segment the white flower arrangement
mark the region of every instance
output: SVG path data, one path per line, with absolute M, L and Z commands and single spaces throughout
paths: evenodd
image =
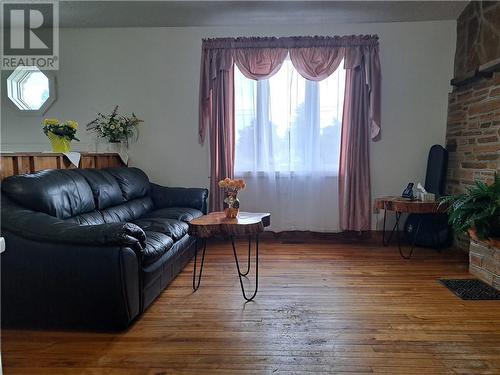
M 117 142 L 124 141 L 128 144 L 131 140 L 136 141 L 138 137 L 138 127 L 144 121 L 136 117 L 134 113 L 129 117 L 118 114 L 118 106 L 116 106 L 111 114 L 107 115 L 100 113 L 97 114 L 97 118 L 86 125 L 87 130 L 95 132 L 98 137 L 107 139 L 110 142 Z

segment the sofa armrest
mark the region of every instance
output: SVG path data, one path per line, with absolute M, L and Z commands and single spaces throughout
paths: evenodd
M 104 246 L 55 242 L 40 242 L 4 230 L 2 234 L 6 237 L 7 250 L 2 256 L 1 268 L 2 288 L 2 324 L 11 327 L 53 328 L 122 329 L 129 325 L 141 312 L 140 259 L 137 252 L 128 247 L 108 245 Z
M 185 207 L 197 209 L 201 211 L 205 214 L 207 213 L 207 209 L 208 189 L 200 188 L 166 187 L 151 183 L 151 195 L 156 208 L 181 207 Z
M 126 246 L 140 252 L 145 246 L 146 236 L 143 230 L 135 224 L 129 223 L 114 223 L 95 225 L 81 225 L 64 221 L 47 214 L 26 209 L 4 198 L 2 202 L 1 219 L 2 229 L 19 236 L 35 241 L 60 243 L 81 245 L 114 246 Z

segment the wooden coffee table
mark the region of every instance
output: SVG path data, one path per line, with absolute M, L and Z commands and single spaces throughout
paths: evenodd
M 258 290 L 258 263 L 259 235 L 266 227 L 270 225 L 270 213 L 258 213 L 240 212 L 236 218 L 226 218 L 224 212 L 214 212 L 190 221 L 188 233 L 193 236 L 197 237 L 197 242 L 195 251 L 193 277 L 193 290 L 195 291 L 199 288 L 201 280 L 206 249 L 207 239 L 214 236 L 221 235 L 230 237 L 232 245 L 234 257 L 243 296 L 246 301 L 250 301 L 254 299 Z M 255 288 L 253 294 L 247 298 L 243 284 L 242 277 L 248 275 L 250 268 L 252 237 L 255 237 Z M 234 239 L 237 236 L 248 236 L 248 253 L 247 268 L 245 272 L 241 272 Z M 197 260 L 198 247 L 203 248 L 201 263 L 197 281 L 196 282 Z
M 417 200 L 411 200 L 400 197 L 390 196 L 388 197 L 376 198 L 374 206 L 375 210 L 383 209 L 384 211 L 382 237 L 382 242 L 384 246 L 387 246 L 390 242 L 394 233 L 396 232 L 397 242 L 400 255 L 405 259 L 409 259 L 411 258 L 420 229 L 422 221 L 422 216 L 419 216 L 417 227 L 414 235 L 413 240 L 407 253 L 405 254 L 402 249 L 399 230 L 400 219 L 403 213 L 410 214 L 432 214 L 443 213 L 446 211 L 446 207 L 438 202 L 424 202 Z M 396 221 L 387 241 L 385 240 L 386 228 L 386 219 L 387 211 L 395 212 Z M 437 240 L 435 236 L 434 241 L 437 244 Z

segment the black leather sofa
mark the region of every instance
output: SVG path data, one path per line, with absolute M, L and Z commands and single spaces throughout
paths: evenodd
M 136 168 L 47 170 L 33 174 L 8 177 L 2 181 L 1 234 L 6 239 L 7 251 L 1 255 L 2 287 L 2 325 L 6 327 L 29 327 L 80 328 L 113 330 L 126 328 L 145 310 L 182 269 L 194 254 L 195 239 L 187 234 L 189 220 L 206 213 L 208 190 L 196 188 L 168 188 L 151 183 L 143 171 Z

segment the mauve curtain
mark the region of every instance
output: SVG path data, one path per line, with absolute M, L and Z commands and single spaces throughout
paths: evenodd
M 345 56 L 346 82 L 345 88 L 339 173 L 339 191 L 340 225 L 342 230 L 362 231 L 371 230 L 371 207 L 370 184 L 369 151 L 369 140 L 377 137 L 380 131 L 380 68 L 377 45 L 346 48 Z
M 234 95 L 234 65 L 231 50 L 225 49 L 203 49 L 200 87 L 200 126 L 199 131 L 200 143 L 204 142 L 206 129 L 209 129 L 210 153 L 210 188 L 209 207 L 210 211 L 218 211 L 222 209 L 224 196 L 222 191 L 218 186 L 218 181 L 226 177 L 233 178 L 234 174 Z
M 236 64 L 243 75 L 249 79 L 260 80 L 269 78 L 277 72 L 278 72 L 288 53 L 288 49 L 284 48 L 241 48 L 233 50 L 233 56 Z
M 353 230 L 357 231 L 370 230 L 371 213 L 370 202 L 369 157 L 369 138 L 374 139 L 380 134 L 380 66 L 378 52 L 378 36 L 347 36 L 343 37 L 296 37 L 274 38 L 226 38 L 203 40 L 200 97 L 200 126 L 199 130 L 200 142 L 204 141 L 206 129 L 210 131 L 211 176 L 210 191 L 210 210 L 218 210 L 222 208 L 222 195 L 217 185 L 218 179 L 234 176 L 234 62 L 247 78 L 258 80 L 269 78 L 279 70 L 288 52 L 294 66 L 301 75 L 308 80 L 321 81 L 333 73 L 343 59 L 346 71 L 346 80 L 339 176 L 340 226 L 342 230 Z
M 326 78 L 335 72 L 344 56 L 344 47 L 310 47 L 308 48 L 298 48 L 290 49 L 290 58 L 295 69 L 306 79 L 314 81 L 320 81 Z

